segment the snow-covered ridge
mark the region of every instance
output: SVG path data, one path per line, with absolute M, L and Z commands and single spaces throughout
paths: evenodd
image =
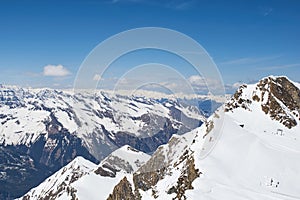
M 261 81 L 257 84 L 242 86 L 236 93 L 237 98 L 233 97 L 227 104 L 223 120 L 219 111 L 209 119 L 207 123 L 196 129 L 181 136 L 173 136 L 167 145 L 160 146 L 147 163 L 140 168 L 134 175 L 132 180 L 128 180 L 132 187 L 126 187 L 131 190 L 133 195 L 142 199 L 192 199 L 215 199 L 276 200 L 280 199 L 295 200 L 300 198 L 300 134 L 300 126 L 298 122 L 291 128 L 287 126 L 279 119 L 273 117 L 262 109 L 262 105 L 268 105 L 270 98 L 276 97 L 282 110 L 287 112 L 294 111 L 296 107 L 288 105 L 292 102 L 295 106 L 298 100 L 293 91 L 299 91 L 298 85 L 291 82 L 283 77 L 271 77 Z M 214 140 L 218 140 L 217 144 L 208 156 L 203 158 L 202 153 Z M 268 93 L 262 101 L 252 97 L 257 95 L 260 99 L 263 92 Z M 287 92 L 276 94 L 278 87 Z M 116 187 L 126 186 L 123 179 Z M 285 100 L 285 95 L 291 95 L 290 101 Z M 217 137 L 215 132 L 221 130 L 221 136 Z M 114 196 L 123 192 L 116 190 Z M 260 89 L 260 85 L 268 90 Z M 221 125 L 223 129 L 215 129 Z
M 300 117 L 300 91 L 297 86 L 298 84 L 289 80 L 287 77 L 276 77 L 272 76 L 267 78 L 262 79 L 259 83 L 252 85 L 242 85 L 238 90 L 233 96 L 231 100 L 226 104 L 226 111 L 231 111 L 234 109 L 241 107 L 251 112 L 254 108 L 261 107 L 265 114 L 269 115 L 271 118 L 276 120 L 283 124 L 289 128 L 295 127 L 299 123 Z
M 92 172 L 92 171 L 96 166 L 95 164 L 81 157 L 76 157 L 73 161 L 48 178 L 37 187 L 30 190 L 22 199 L 44 199 L 56 197 L 62 197 L 63 194 L 61 190 L 66 190 L 66 196 L 75 196 L 76 190 L 70 185 L 75 182 L 83 176 L 87 175 Z
M 102 161 L 101 162 L 95 173 L 99 174 L 102 176 L 115 177 L 117 172 L 132 173 L 136 171 L 137 170 L 150 159 L 150 155 L 144 153 L 133 148 L 128 145 L 126 145 L 118 149 L 113 152 Z
M 112 191 L 114 185 L 118 183 L 124 176 L 130 177 L 132 173 L 134 173 L 140 164 L 144 164 L 150 157 L 150 156 L 131 147 L 126 145 L 113 152 L 97 166 L 89 161 L 81 157 L 76 157 L 74 160 L 47 179 L 37 187 L 32 189 L 20 199 L 32 200 L 35 199 L 64 199 L 62 200 L 71 199 L 97 199 L 101 198 L 101 194 L 107 198 Z M 99 168 L 114 171 L 116 175 L 112 177 L 100 173 Z M 113 162 L 113 158 L 116 161 L 123 161 L 121 162 Z M 129 167 L 133 171 L 128 171 Z M 125 163 L 127 165 L 121 165 Z

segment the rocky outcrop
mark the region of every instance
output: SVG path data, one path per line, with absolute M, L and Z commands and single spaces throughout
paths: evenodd
M 297 123 L 294 116 L 300 120 L 299 114 L 300 112 L 300 90 L 292 83 L 288 79 L 284 77 L 280 77 L 275 79 L 269 78 L 263 80 L 259 82 L 258 87 L 261 92 L 261 96 L 260 98 L 262 102 L 262 109 L 265 113 L 270 115 L 271 118 L 276 120 L 285 125 L 286 127 L 291 128 L 297 125 Z M 287 108 L 292 114 L 288 113 L 285 108 Z
M 120 170 L 115 169 L 109 165 L 105 164 L 103 166 L 99 166 L 94 172 L 96 174 L 101 176 L 114 178 L 116 177 L 116 173 Z
M 183 168 L 179 178 L 178 179 L 176 185 L 170 188 L 167 193 L 170 194 L 175 193 L 176 195 L 176 197 L 172 199 L 174 199 L 181 200 L 186 198 L 185 194 L 186 190 L 190 190 L 194 188 L 193 187 L 192 184 L 194 180 L 200 176 L 201 172 L 199 172 L 199 169 L 197 169 L 196 170 L 193 156 L 188 154 L 188 152 L 186 151 L 179 161 L 179 163 L 177 163 L 173 166 L 175 167 L 182 162 L 184 162 L 184 168 Z
M 146 191 L 150 189 L 157 184 L 158 181 L 164 178 L 166 172 L 171 165 L 173 161 L 172 155 L 176 149 L 171 149 L 174 148 L 180 141 L 181 140 L 177 137 L 172 137 L 166 146 L 163 146 L 159 147 L 147 163 L 140 167 L 140 168 L 133 176 L 133 181 L 136 189 L 140 189 L 144 191 Z M 166 148 L 169 150 L 167 154 L 165 154 Z
M 176 197 L 174 199 L 180 200 L 186 198 L 185 193 L 188 190 L 193 189 L 192 183 L 196 178 L 200 176 L 201 172 L 196 167 L 194 161 L 194 152 L 189 149 L 189 143 L 192 144 L 194 140 L 190 139 L 194 137 L 192 137 L 187 140 L 185 137 L 176 136 L 171 138 L 167 144 L 160 147 L 157 150 L 153 155 L 148 162 L 141 166 L 133 175 L 132 181 L 134 185 L 134 190 L 132 190 L 132 194 L 134 195 L 135 199 L 140 199 L 142 195 L 140 191 L 151 191 L 153 198 L 158 198 L 157 190 L 157 186 L 158 182 L 162 180 L 166 177 L 172 175 L 174 169 L 180 170 L 181 172 L 180 176 L 177 177 L 177 183 L 171 187 L 167 189 L 168 194 L 175 194 Z M 126 199 L 130 196 L 119 196 Z
M 139 199 L 133 194 L 132 190 L 132 186 L 125 176 L 114 188 L 113 192 L 111 193 L 107 199 L 108 200 L 137 200 Z
M 247 98 L 243 98 L 242 94 L 243 94 L 244 89 L 247 88 L 247 85 L 241 85 L 237 91 L 236 91 L 232 97 L 228 103 L 227 101 L 225 108 L 225 112 L 227 112 L 232 111 L 232 110 L 240 107 L 246 110 L 250 110 L 249 107 L 249 106 L 252 102 L 251 100 Z
M 247 90 L 247 85 L 242 85 L 232 97 L 230 101 L 226 104 L 225 108 L 225 112 L 233 111 L 233 109 L 242 108 L 251 111 L 250 107 L 253 102 L 257 102 L 260 103 L 261 108 L 264 113 L 270 116 L 270 118 L 278 121 L 288 128 L 296 127 L 297 123 L 296 119 L 300 120 L 300 90 L 290 81 L 285 77 L 267 77 L 269 78 L 262 79 L 255 87 L 252 91 L 247 91 L 248 93 L 244 92 Z

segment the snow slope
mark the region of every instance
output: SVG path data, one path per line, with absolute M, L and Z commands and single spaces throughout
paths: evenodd
M 88 200 L 98 199 L 102 196 L 108 197 L 112 191 L 114 186 L 125 176 L 131 177 L 131 175 L 138 167 L 146 162 L 150 157 L 150 156 L 135 149 L 127 145 L 126 145 L 113 152 L 97 166 L 89 161 L 81 157 L 77 157 L 70 163 L 48 178 L 37 187 L 32 189 L 20 199 L 45 199 L 49 198 L 66 200 L 74 198 L 83 199 L 90 199 Z M 115 176 L 112 177 L 101 173 L 99 168 L 106 170 L 111 170 L 116 172 Z M 128 171 L 128 168 L 133 169 L 133 171 Z M 127 165 L 120 165 L 120 163 L 124 163 Z M 113 162 L 114 160 L 119 162 Z
M 299 107 L 300 93 L 295 84 L 284 77 L 267 77 L 255 85 L 242 86 L 223 108 L 227 111 L 222 115 L 221 109 L 212 116 L 207 123 L 196 129 L 181 136 L 173 136 L 168 144 L 162 146 L 153 154 L 152 158 L 135 173 L 133 177 L 134 187 L 138 187 L 138 193 L 134 191 L 136 196 L 141 195 L 142 199 L 214 199 L 258 200 L 262 199 L 271 200 L 293 200 L 300 199 L 300 139 Z M 288 116 L 297 122 L 293 127 L 280 118 L 273 118 L 272 113 L 279 110 L 282 116 Z M 278 96 L 273 85 L 278 86 L 287 93 L 282 95 L 294 95 L 291 101 L 286 98 Z M 211 152 L 205 158 L 202 153 L 211 148 L 210 142 L 216 144 Z M 268 94 L 262 92 L 259 86 L 264 82 Z M 272 103 L 276 96 L 276 102 L 280 105 L 280 109 Z M 264 105 L 268 105 L 271 112 L 265 112 Z M 156 177 L 155 181 L 148 181 L 148 177 Z M 259 93 L 260 100 L 252 97 Z M 154 164 L 158 159 L 162 165 Z M 264 100 L 261 95 L 266 95 Z

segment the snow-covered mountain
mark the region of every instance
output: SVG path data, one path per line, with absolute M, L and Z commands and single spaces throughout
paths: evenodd
M 13 86 L 5 86 L 1 85 L 0 90 L 0 180 L 0 199 L 16 197 L 22 195 L 31 188 L 35 186 L 47 177 L 71 161 L 77 156 L 81 156 L 95 163 L 102 160 L 113 151 L 124 145 L 129 145 L 144 152 L 151 153 L 160 145 L 166 143 L 174 133 L 183 134 L 202 124 L 210 110 L 204 107 L 203 111 L 198 109 L 198 105 L 194 106 L 182 101 L 171 99 L 158 99 L 135 96 L 127 96 L 101 91 L 82 91 L 78 93 L 48 89 L 26 89 Z M 207 99 L 196 103 L 206 103 Z
M 29 145 L 35 142 L 43 132 L 47 138 L 49 132 L 51 133 L 59 131 L 63 129 L 72 134 L 76 133 L 76 136 L 80 138 L 84 141 L 84 145 L 100 160 L 103 153 L 103 148 L 98 149 L 104 140 L 108 148 L 104 149 L 116 149 L 110 141 L 124 143 L 124 135 L 143 138 L 150 137 L 158 133 L 162 130 L 166 123 L 171 123 L 173 129 L 182 132 L 199 125 L 199 122 L 205 120 L 199 111 L 192 107 L 184 107 L 177 102 L 167 99 L 162 102 L 155 99 L 148 99 L 141 97 L 131 97 L 123 96 L 101 92 L 91 93 L 85 92 L 73 95 L 68 92 L 47 89 L 39 90 L 31 90 L 14 87 L 2 87 L 0 90 L 0 105 L 1 113 L 0 142 L 4 145 L 17 145 L 22 144 Z M 146 150 L 150 151 L 156 149 L 149 146 Z M 185 119 L 188 123 L 183 123 Z
M 223 107 L 210 117 L 206 123 L 190 132 L 180 136 L 174 135 L 167 144 L 159 147 L 146 164 L 140 167 L 131 179 L 124 179 L 116 185 L 113 192 L 108 199 L 118 199 L 113 197 L 120 197 L 127 199 L 214 199 L 277 200 L 281 199 L 293 200 L 300 199 L 300 88 L 299 84 L 291 81 L 284 77 L 268 77 L 252 85 L 243 85 Z M 214 147 L 208 155 L 204 156 L 213 145 Z
M 40 197 L 68 199 L 74 198 L 83 199 L 106 199 L 110 200 L 123 199 L 219 199 L 250 199 L 257 200 L 261 199 L 272 200 L 283 199 L 292 200 L 300 198 L 300 91 L 300 84 L 291 81 L 285 77 L 266 77 L 256 84 L 248 85 L 242 85 L 232 97 L 207 120 L 201 126 L 181 135 L 174 134 L 167 144 L 161 145 L 150 157 L 126 145 L 112 153 L 97 166 L 81 158 L 75 160 L 25 195 L 22 199 L 36 199 Z M 69 177 L 76 176 L 75 181 L 71 181 L 63 175 L 63 171 L 68 171 Z
M 31 200 L 35 199 L 39 200 L 46 199 L 60 199 L 65 200 L 70 199 L 87 199 L 91 200 L 101 199 L 101 196 L 108 196 L 113 190 L 114 185 L 126 176 L 131 177 L 134 172 L 150 158 L 150 156 L 127 145 L 126 145 L 113 152 L 98 165 L 95 164 L 81 157 L 76 157 L 74 160 L 47 179 L 37 187 L 32 189 L 20 199 L 27 200 Z

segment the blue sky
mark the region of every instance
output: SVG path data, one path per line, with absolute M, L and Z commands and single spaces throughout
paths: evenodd
M 83 1 L 77 0 L 71 1 L 0 0 L 0 83 L 37 87 L 71 87 L 75 77 L 81 63 L 93 48 L 102 41 L 115 34 L 129 29 L 141 27 L 163 27 L 173 29 L 192 37 L 206 49 L 217 65 L 226 84 L 233 84 L 237 82 L 251 82 L 269 75 L 285 75 L 296 81 L 300 81 L 300 1 L 294 0 L 227 1 L 165 0 L 113 0 L 101 1 L 91 0 Z M 130 56 L 123 62 L 117 62 L 114 70 L 118 72 L 123 67 L 129 67 L 132 63 L 150 61 L 154 54 L 157 61 L 165 61 L 175 65 L 189 76 L 193 76 L 193 71 L 179 61 L 166 54 L 160 54 L 148 51 L 136 56 Z M 52 69 L 57 70 L 52 73 Z M 117 78 L 120 74 L 116 73 Z

